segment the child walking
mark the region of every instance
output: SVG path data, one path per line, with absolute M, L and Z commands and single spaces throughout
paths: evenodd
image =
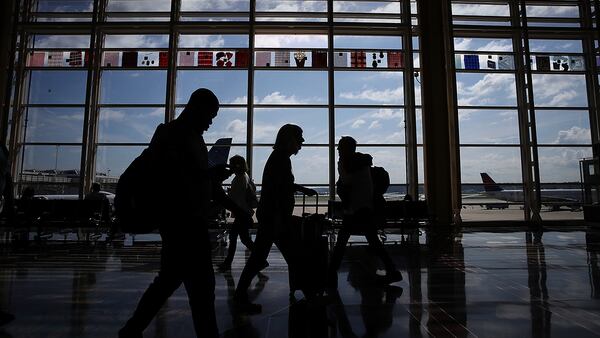
M 234 220 L 229 235 L 229 245 L 227 257 L 218 267 L 220 271 L 226 271 L 231 269 L 231 264 L 235 254 L 237 243 L 238 234 L 241 241 L 248 249 L 252 250 L 254 246 L 249 234 L 249 229 L 253 222 L 252 216 L 254 212 L 253 208 L 256 208 L 258 203 L 255 186 L 247 174 L 248 168 L 246 161 L 242 156 L 236 155 L 229 160 L 229 165 L 235 175 L 232 181 L 230 189 L 228 194 L 232 201 L 238 205 L 242 210 L 246 211 L 246 215 L 239 215 L 233 214 Z

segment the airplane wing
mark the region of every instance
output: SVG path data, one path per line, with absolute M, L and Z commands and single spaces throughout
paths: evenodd
M 227 164 L 227 162 L 229 155 L 230 149 L 232 142 L 232 138 L 220 138 L 216 142 L 211 148 L 208 153 L 208 167 L 210 168 L 219 165 L 223 165 Z

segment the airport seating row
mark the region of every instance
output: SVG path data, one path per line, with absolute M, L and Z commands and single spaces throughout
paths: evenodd
M 2 216 L 1 223 L 5 228 L 9 228 L 16 232 L 37 232 L 38 239 L 46 233 L 71 231 L 75 228 L 97 233 L 107 233 L 111 225 L 111 208 L 108 200 L 82 200 L 76 199 L 72 200 L 22 199 L 16 199 L 12 209 L 3 211 Z
M 393 200 L 387 200 L 382 211 L 383 215 L 377 215 L 380 220 L 377 224 L 380 230 L 393 229 L 399 229 L 402 234 L 406 230 L 418 228 L 421 223 L 429 221 L 429 215 L 426 201 L 415 201 Z M 329 200 L 328 207 L 327 218 L 331 221 L 333 228 L 338 228 L 342 226 L 342 222 L 343 214 L 341 201 L 337 201 Z

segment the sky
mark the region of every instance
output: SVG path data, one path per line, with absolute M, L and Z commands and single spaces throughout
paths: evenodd
M 326 146 L 329 138 L 328 97 L 328 78 L 326 70 L 289 68 L 285 70 L 256 69 L 254 76 L 254 99 L 253 142 L 266 145 L 254 147 L 253 177 L 260 184 L 264 164 L 278 128 L 285 123 L 296 123 L 303 128 L 307 145 L 292 159 L 297 182 L 317 184 L 328 184 L 329 153 Z M 491 70 L 475 72 L 459 71 L 456 76 L 462 179 L 463 183 L 480 183 L 479 172 L 488 172 L 497 182 L 518 183 L 521 179 L 517 99 L 514 73 Z M 335 71 L 334 82 L 335 104 L 353 106 L 335 108 L 335 136 L 351 135 L 357 139 L 363 151 L 373 155 L 375 163 L 388 169 L 394 184 L 405 184 L 405 121 L 403 72 L 398 70 L 359 71 L 346 68 Z M 133 70 L 106 69 L 101 73 L 100 104 L 112 105 L 100 109 L 98 132 L 97 170 L 117 177 L 141 151 L 143 146 L 116 147 L 110 143 L 147 143 L 157 125 L 163 122 L 167 71 L 163 69 Z M 547 74 L 533 74 L 533 85 L 537 125 L 542 182 L 579 181 L 578 159 L 591 155 L 591 140 L 585 75 L 569 72 L 554 72 Z M 244 106 L 248 100 L 248 72 L 244 70 L 206 70 L 185 68 L 177 71 L 176 103 L 183 106 L 192 91 L 199 87 L 211 88 L 223 103 L 243 106 L 223 108 L 204 138 L 211 143 L 222 137 L 233 137 L 233 142 L 242 145 L 232 147 L 231 154 L 246 155 L 247 110 Z M 41 107 L 29 108 L 26 141 L 33 142 L 81 143 L 84 109 L 76 107 Z M 85 102 L 86 70 L 32 71 L 29 102 L 37 104 L 81 104 Z M 71 169 L 79 167 L 80 146 L 40 146 L 26 146 L 24 169 Z M 488 57 L 508 56 L 514 50 L 509 39 L 455 38 L 453 43 L 459 56 L 478 54 L 480 67 L 486 69 Z M 280 48 L 311 50 L 328 47 L 326 35 L 256 35 L 255 46 L 265 50 Z M 182 35 L 179 40 L 180 48 L 194 50 L 206 48 L 232 50 L 248 47 L 248 37 L 243 35 Z M 334 47 L 341 50 L 390 51 L 403 49 L 400 37 L 357 37 L 335 36 Z M 159 50 L 168 48 L 168 35 L 108 35 L 105 40 L 105 48 L 141 48 Z M 581 40 L 530 40 L 531 52 L 543 56 L 582 53 Z M 86 48 L 89 44 L 89 36 L 37 36 L 35 48 Z M 259 1 L 256 6 L 261 10 L 287 10 L 322 11 L 323 1 Z M 110 1 L 108 9 L 113 11 L 168 10 L 167 1 Z M 238 10 L 246 5 L 247 1 L 182 1 L 182 10 L 199 10 L 203 9 Z M 356 2 L 337 1 L 338 11 L 397 11 L 398 3 Z M 452 7 L 455 14 L 474 15 L 508 15 L 506 5 L 456 5 Z M 573 17 L 573 6 L 527 6 L 531 16 Z M 88 7 L 90 1 L 39 1 L 48 11 L 69 8 L 77 12 Z M 417 106 L 418 142 L 422 144 L 421 113 Z M 419 148 L 419 181 L 423 179 L 422 149 Z M 146 104 L 152 106 L 141 108 L 119 107 L 118 104 Z M 420 83 L 415 80 L 416 104 L 420 105 Z M 293 103 L 293 108 L 271 107 Z M 367 146 L 384 144 L 396 147 Z

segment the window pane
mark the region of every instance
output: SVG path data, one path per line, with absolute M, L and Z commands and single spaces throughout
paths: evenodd
M 402 36 L 343 36 L 339 35 L 334 37 L 334 48 L 341 49 L 402 49 Z
M 141 71 L 123 70 L 110 71 L 106 70 L 102 73 L 100 103 L 141 104 L 164 104 L 166 95 L 166 76 L 167 72 L 163 70 L 145 70 Z
M 377 104 L 384 105 L 404 105 L 404 100 L 403 77 L 403 72 L 378 72 L 341 71 L 335 72 L 335 90 L 336 104 L 363 105 L 373 105 Z
M 37 0 L 37 5 L 35 9 L 36 12 L 91 12 L 93 9 L 93 0 Z
M 578 148 L 556 147 L 539 147 L 538 152 L 539 161 L 540 179 L 542 183 L 575 183 L 580 182 L 580 176 L 579 161 L 584 158 L 588 158 L 592 156 L 592 148 Z
M 550 5 L 544 4 L 543 6 L 537 5 L 530 6 L 526 6 L 527 15 L 528 17 L 551 18 L 579 18 L 579 8 L 577 5 L 569 6 L 564 6 Z
M 379 109 L 336 109 L 336 127 L 335 134 L 337 143 L 341 136 L 353 136 L 360 144 L 405 144 L 405 130 L 404 111 L 401 109 L 393 109 L 381 108 Z
M 357 140 L 359 144 L 358 143 L 357 151 L 363 153 L 370 154 L 373 158 L 373 165 L 382 167 L 386 169 L 390 176 L 390 180 L 391 184 L 406 184 L 406 151 L 404 147 L 364 147 L 360 145 L 364 144 L 361 140 Z M 337 162 L 338 158 L 336 153 L 336 180 L 338 176 L 337 171 Z
M 521 170 L 520 149 L 517 147 L 505 147 L 501 148 L 497 147 L 460 147 L 461 165 L 461 175 L 462 183 L 471 184 L 482 184 L 481 173 L 487 173 L 497 184 L 520 184 L 522 180 Z
M 56 142 L 60 143 L 75 142 L 80 143 L 82 139 L 84 114 L 83 108 L 45 108 L 28 108 L 26 116 L 27 120 L 25 124 L 26 128 L 25 132 L 26 142 Z
M 213 121 L 213 123 L 207 131 L 205 131 L 204 136 L 205 142 L 210 143 L 215 143 L 218 139 L 232 137 L 232 143 L 245 144 L 247 137 L 247 108 L 220 108 L 217 116 Z M 244 157 L 246 156 L 244 152 Z
M 218 48 L 222 47 L 233 48 L 248 48 L 248 35 L 180 35 L 179 40 L 179 48 Z
M 535 39 L 529 39 L 530 49 L 531 52 L 555 52 L 578 53 L 582 53 L 583 51 L 582 40 L 575 40 Z
M 158 124 L 164 122 L 165 118 L 164 108 L 102 108 L 100 111 L 99 121 L 98 142 L 102 143 L 119 142 L 123 142 L 140 143 L 149 142 Z
M 295 182 L 299 184 L 327 184 L 328 180 L 329 160 L 328 162 L 329 150 L 325 147 L 303 147 L 298 154 L 291 157 L 293 173 L 295 177 Z M 262 177 L 265 164 L 272 151 L 272 147 L 255 147 L 253 151 L 254 160 L 253 163 L 253 175 L 254 179 L 257 184 L 262 184 Z
M 118 178 L 135 158 L 141 154 L 145 147 L 137 146 L 129 147 L 131 146 L 97 146 L 96 169 L 96 175 L 99 176 Z
M 508 4 L 489 5 L 487 4 L 456 4 L 452 3 L 452 15 L 471 16 L 510 16 L 510 10 Z
M 71 182 L 79 182 L 79 175 L 81 155 L 81 146 L 62 146 L 58 145 L 54 146 L 38 146 L 31 145 L 25 146 L 24 153 L 23 171 L 36 172 L 40 173 L 44 172 L 53 176 L 65 178 L 64 181 Z
M 308 35 L 294 34 L 292 35 L 256 35 L 255 40 L 255 47 L 258 48 L 327 48 L 327 35 Z
M 495 39 L 483 38 L 465 38 L 455 37 L 454 40 L 454 47 L 455 51 L 472 51 L 495 52 L 513 52 L 512 41 L 509 39 L 505 39 L 499 38 Z
M 277 132 L 285 123 L 292 123 L 300 126 L 303 130 L 303 136 L 307 144 L 328 144 L 328 109 L 296 108 L 269 109 L 263 108 L 257 108 L 254 112 L 254 143 L 267 143 L 274 144 Z
M 519 135 L 518 112 L 515 110 L 485 110 L 461 109 L 459 112 L 460 144 L 514 144 L 518 145 L 520 141 Z
M 287 12 L 308 13 L 321 12 L 327 12 L 327 2 L 323 0 L 288 0 L 284 1 L 276 0 L 256 0 L 256 10 L 259 11 Z
M 566 111 L 536 110 L 537 139 L 539 144 L 591 144 L 591 134 L 588 111 Z
M 40 49 L 49 48 L 89 48 L 90 44 L 90 35 L 35 35 L 33 41 L 32 48 Z
M 29 99 L 29 103 L 36 104 L 85 104 L 87 71 L 55 71 L 45 70 L 43 71 L 31 71 L 31 77 Z
M 249 11 L 249 0 L 239 0 L 217 1 L 195 0 L 181 0 L 181 10 L 184 11 Z
M 105 35 L 105 48 L 169 48 L 169 35 Z
M 536 107 L 588 107 L 587 94 L 585 75 L 566 75 L 562 74 L 558 75 L 550 74 L 533 74 L 533 88 L 535 103 Z
M 457 86 L 458 106 L 517 106 L 516 95 L 515 76 L 511 74 L 486 74 L 456 73 Z
M 186 104 L 191 94 L 198 88 L 207 88 L 213 91 L 218 98 L 220 103 L 226 103 L 245 104 L 247 101 L 247 71 L 239 70 L 226 70 L 222 71 L 218 70 L 205 71 L 187 70 L 182 70 L 177 72 L 177 79 L 176 102 L 179 104 Z
M 159 0 L 108 0 L 107 11 L 114 12 L 159 12 L 161 11 L 170 12 L 171 8 L 171 1 Z
M 318 71 L 255 71 L 255 104 L 327 104 L 327 73 Z
M 400 1 L 350 1 L 342 0 L 344 1 L 335 0 L 333 6 L 334 12 L 339 13 L 343 12 L 362 13 L 396 14 L 401 14 Z

